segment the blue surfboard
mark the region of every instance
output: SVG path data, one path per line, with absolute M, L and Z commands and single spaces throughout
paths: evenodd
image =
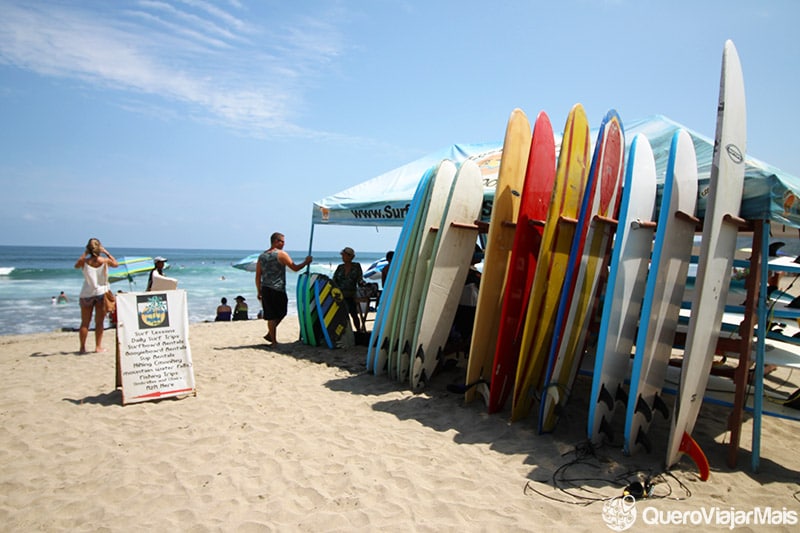
M 567 394 L 568 390 L 560 390 L 559 387 L 568 387 L 568 383 L 558 383 L 554 376 L 556 362 L 563 337 L 567 335 L 565 327 L 570 310 L 587 236 L 591 224 L 601 205 L 601 195 L 609 193 L 605 189 L 611 180 L 600 180 L 607 175 L 603 164 L 608 141 L 619 142 L 617 135 L 610 137 L 611 130 L 610 126 L 613 122 L 619 136 L 623 135 L 621 121 L 616 111 L 610 110 L 604 118 L 599 129 L 589 174 L 583 195 L 571 248 L 565 276 L 561 291 L 553 334 L 550 345 L 548 360 L 545 367 L 545 375 L 540 406 L 540 413 L 537 426 L 539 433 L 552 431 L 555 422 L 553 419 L 554 405 L 561 401 L 545 401 L 547 395 L 558 398 Z M 612 186 L 619 185 L 612 182 Z
M 298 319 L 300 328 L 300 339 L 303 344 L 310 344 L 307 329 L 307 323 L 305 315 L 306 294 L 305 289 L 307 286 L 308 276 L 308 272 L 304 272 L 298 275 L 296 289 L 296 298 L 298 310 Z
M 597 346 L 589 408 L 587 431 L 589 439 L 596 444 L 600 444 L 604 433 L 613 443 L 611 423 L 617 401 L 626 401 L 623 383 L 629 376 L 630 362 L 643 299 L 654 232 L 656 224 L 653 220 L 656 194 L 656 168 L 652 150 L 646 137 L 640 133 L 633 139 L 629 151 L 618 224 L 609 269 L 609 276 L 604 299 Z
M 420 179 L 398 239 L 393 259 L 389 266 L 386 282 L 374 320 L 367 353 L 367 368 L 378 374 L 384 370 L 386 361 L 380 361 L 379 353 L 391 326 L 391 311 L 395 294 L 400 292 L 398 287 L 403 283 L 400 274 L 403 269 L 403 262 L 408 260 L 407 248 L 411 245 L 412 238 L 415 234 L 416 228 L 421 211 L 427 202 L 430 193 L 432 180 L 436 167 L 436 165 L 427 171 Z
M 697 166 L 694 146 L 688 133 L 680 129 L 673 135 L 666 174 L 650 268 L 647 279 L 632 369 L 626 413 L 623 453 L 632 454 L 641 447 L 649 448 L 647 432 L 656 410 L 667 415 L 666 406 L 660 397 L 671 353 L 690 261 L 694 236 L 698 221 L 694 216 L 697 199 Z

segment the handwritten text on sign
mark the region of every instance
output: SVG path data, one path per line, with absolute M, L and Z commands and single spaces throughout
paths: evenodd
M 195 385 L 188 335 L 188 318 L 186 306 L 186 292 L 181 290 L 153 293 L 126 293 L 117 295 L 118 309 L 118 327 L 123 394 L 123 404 L 194 393 Z

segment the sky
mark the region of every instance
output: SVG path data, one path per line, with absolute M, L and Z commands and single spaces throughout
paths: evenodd
M 660 113 L 708 137 L 714 136 L 722 52 L 725 40 L 732 39 L 742 61 L 747 101 L 747 154 L 800 177 L 796 101 L 800 63 L 800 45 L 795 35 L 800 3 L 793 0 L 557 0 L 348 0 L 0 0 L 0 190 L 5 197 L 0 215 L 0 244 L 83 247 L 89 237 L 99 237 L 107 247 L 202 248 L 262 251 L 274 231 L 285 233 L 289 251 L 309 249 L 313 202 L 455 143 L 501 141 L 510 112 L 519 107 L 532 119 L 544 109 L 559 133 L 573 104 L 583 103 L 592 128 L 614 107 L 624 122 Z M 396 245 L 397 229 L 315 226 L 312 250 L 390 250 Z

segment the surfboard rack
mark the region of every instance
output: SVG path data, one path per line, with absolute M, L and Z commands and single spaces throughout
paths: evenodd
M 640 229 L 650 229 L 655 230 L 657 227 L 657 221 L 648 221 L 637 219 L 631 223 L 631 228 L 635 230 Z
M 702 228 L 702 221 L 697 217 L 691 214 L 679 210 L 675 212 L 675 217 L 680 220 L 694 224 L 697 229 Z
M 473 230 L 480 231 L 480 227 L 479 225 L 474 223 L 472 224 L 457 222 L 456 223 L 455 221 L 451 223 L 451 227 L 456 228 Z
M 724 215 L 723 222 L 729 224 L 733 225 L 742 230 L 753 229 L 749 222 L 742 218 L 738 216 L 729 213 Z
M 545 221 L 543 220 L 539 220 L 529 219 L 527 224 L 533 227 L 544 227 L 545 225 Z
M 596 215 L 593 217 L 593 221 L 594 221 L 615 227 L 618 225 L 618 220 L 614 218 L 608 217 L 601 215 Z

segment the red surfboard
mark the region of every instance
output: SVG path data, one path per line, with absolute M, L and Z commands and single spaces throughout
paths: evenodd
M 556 169 L 555 144 L 552 126 L 546 113 L 542 111 L 538 116 L 534 126 L 518 218 L 505 285 L 499 328 L 492 373 L 488 409 L 492 413 L 502 410 L 514 386 L 520 350 L 523 325 L 534 277 L 539 249 L 555 180 Z

